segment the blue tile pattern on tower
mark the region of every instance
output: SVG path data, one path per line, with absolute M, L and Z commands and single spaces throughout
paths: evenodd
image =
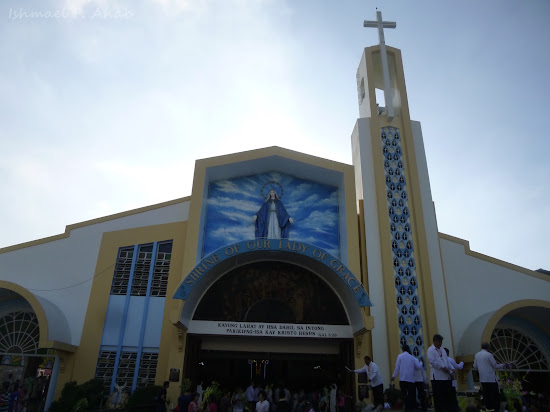
M 392 244 L 395 288 L 396 288 L 396 301 L 398 312 L 398 317 L 400 344 L 408 344 L 414 356 L 423 359 L 424 347 L 420 309 L 420 303 L 416 273 L 416 267 L 409 206 L 404 163 L 401 144 L 401 138 L 398 128 L 384 127 L 381 131 L 382 147 L 384 162 L 389 221 L 389 227 L 392 238 Z

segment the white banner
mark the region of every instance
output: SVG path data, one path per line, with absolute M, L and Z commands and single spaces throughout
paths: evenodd
M 276 337 L 311 338 L 353 338 L 352 330 L 350 325 L 330 325 L 308 324 L 268 323 L 242 322 L 214 321 L 200 321 L 192 320 L 189 325 L 188 332 L 196 334 L 237 336 Z

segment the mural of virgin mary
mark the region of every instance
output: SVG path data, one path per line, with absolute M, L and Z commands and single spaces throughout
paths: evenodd
M 279 199 L 275 190 L 270 190 L 268 198 L 258 211 L 254 216 L 256 225 L 255 234 L 256 238 L 283 239 L 288 239 L 290 225 L 293 223 L 293 219 L 290 217 L 281 201 Z

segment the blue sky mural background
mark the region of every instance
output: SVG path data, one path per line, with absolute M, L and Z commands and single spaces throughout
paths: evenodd
M 253 218 L 265 200 L 262 196 L 262 186 L 271 181 L 279 182 L 284 191 L 281 201 L 294 221 L 290 229 L 289 240 L 298 240 L 318 246 L 339 257 L 338 200 L 338 188 L 275 172 L 263 174 L 213 182 L 209 184 L 203 252 L 203 256 L 221 247 L 234 242 L 255 238 L 255 222 Z M 263 190 L 266 196 L 273 185 L 279 194 L 280 188 L 275 184 L 267 184 Z

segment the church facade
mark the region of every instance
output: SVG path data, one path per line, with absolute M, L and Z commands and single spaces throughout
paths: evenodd
M 401 345 L 407 342 L 416 357 L 424 359 L 433 334 L 440 333 L 452 356 L 466 365 L 459 375 L 459 389 L 474 389 L 478 381 L 471 365 L 482 341 L 491 341 L 497 360 L 514 363 L 518 370 L 550 373 L 550 276 L 473 252 L 467 241 L 438 232 L 420 124 L 410 119 L 400 50 L 382 45 L 365 48 L 357 73 L 360 115 L 351 134 L 353 164 L 344 164 L 276 147 L 265 148 L 196 161 L 192 193 L 188 197 L 68 226 L 64 234 L 0 249 L 0 372 L 22 378 L 35 374 L 37 369 L 49 377 L 46 406 L 58 395 L 66 382 L 103 378 L 106 392 L 130 392 L 139 387 L 170 380 L 169 399 L 177 398 L 183 378 L 191 378 L 195 384 L 216 380 L 227 385 L 247 385 L 249 380 L 295 384 L 337 382 L 349 393 L 362 394 L 367 386 L 344 368 L 361 368 L 365 354 L 374 358 L 387 385 Z M 387 91 L 384 107 L 376 99 L 376 89 Z

